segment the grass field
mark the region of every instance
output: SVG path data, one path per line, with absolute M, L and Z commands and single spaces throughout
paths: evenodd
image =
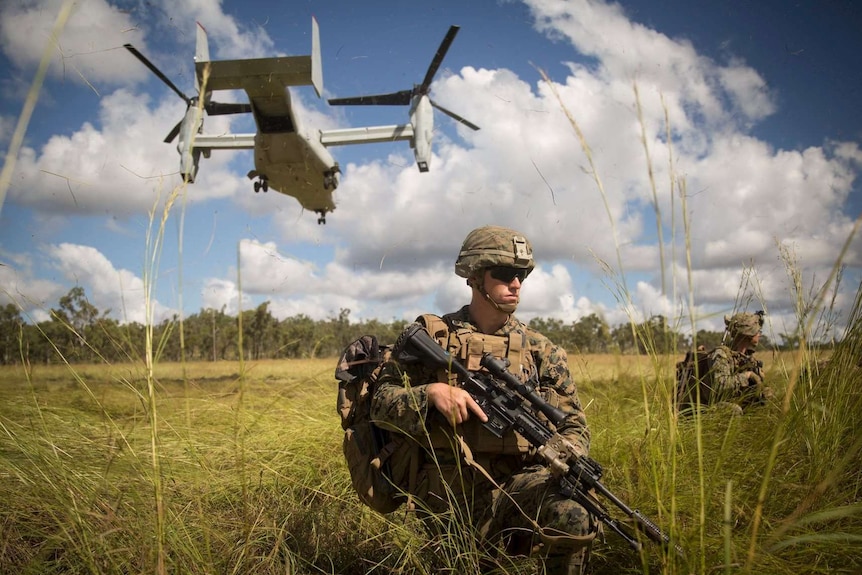
M 340 450 L 341 430 L 335 408 L 334 359 L 277 362 L 157 365 L 151 378 L 140 365 L 0 368 L 0 573 L 431 573 L 437 568 L 466 573 L 476 558 L 434 552 L 411 515 L 400 511 L 384 518 L 362 507 L 352 491 Z M 679 537 L 688 552 L 686 561 L 670 560 L 651 544 L 638 555 L 612 533 L 595 546 L 593 573 L 861 573 L 862 511 L 858 427 L 829 438 L 826 404 L 801 409 L 797 400 L 783 402 L 795 357 L 764 355 L 767 371 L 778 392 L 773 404 L 740 418 L 716 411 L 695 422 L 675 422 L 667 403 L 674 358 L 574 356 L 570 359 L 594 437 L 592 455 L 605 466 L 605 485 Z M 860 403 L 851 397 L 847 409 Z
M 434 545 L 424 537 L 414 516 L 401 510 L 384 518 L 363 507 L 353 493 L 340 448 L 342 434 L 336 409 L 335 359 L 247 363 L 151 364 L 158 343 L 148 340 L 147 365 L 0 367 L 0 574 L 362 574 L 371 572 L 394 575 L 474 572 L 478 561 L 468 539 L 454 549 Z M 653 545 L 635 553 L 611 533 L 594 547 L 593 574 L 862 574 L 862 367 L 862 304 L 857 293 L 848 341 L 820 373 L 807 353 L 761 357 L 776 395 L 770 404 L 740 418 L 717 409 L 694 420 L 676 421 L 671 400 L 675 357 L 569 356 L 593 436 L 591 455 L 605 467 L 604 484 L 675 537 L 686 550 L 685 560 L 669 557 Z M 144 278 L 148 310 L 166 223 L 180 189 L 170 192 L 161 213 L 152 212 Z M 39 69 L 6 159 L 13 166 L 42 83 Z M 603 190 L 589 147 L 573 117 L 569 115 L 601 194 Z M 801 325 L 824 303 L 798 306 Z M 685 180 L 676 180 L 683 214 L 687 214 Z M 74 2 L 65 2 L 55 27 L 59 33 Z M 788 267 L 800 298 L 803 284 L 790 261 Z M 528 573 L 523 564 L 513 563 L 507 573 Z M 683 218 L 684 238 L 690 242 L 689 222 Z M 0 198 L 9 180 L 0 181 Z

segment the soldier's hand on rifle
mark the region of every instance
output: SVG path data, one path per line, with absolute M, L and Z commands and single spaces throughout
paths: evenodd
M 758 387 L 762 385 L 763 381 L 762 377 L 754 371 L 746 371 L 742 373 L 744 374 L 746 383 L 744 387 Z
M 487 421 L 487 416 L 469 393 L 463 389 L 446 383 L 438 382 L 428 385 L 426 390 L 428 402 L 443 414 L 451 424 L 459 424 L 469 419 L 471 412 L 477 416 L 483 423 Z

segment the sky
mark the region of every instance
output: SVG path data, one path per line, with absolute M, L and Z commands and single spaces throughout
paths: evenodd
M 766 333 L 773 339 L 795 332 L 799 306 L 823 289 L 828 313 L 814 324 L 817 338 L 839 336 L 862 280 L 862 242 L 854 228 L 862 210 L 862 115 L 857 112 L 862 93 L 862 7 L 852 0 L 719 0 L 693 3 L 685 0 L 493 0 L 424 2 L 264 1 L 11 0 L 0 4 L 0 149 L 10 149 L 42 58 L 49 64 L 21 145 L 3 156 L 9 180 L 0 212 L 0 305 L 15 303 L 28 321 L 44 321 L 71 287 L 82 286 L 91 304 L 121 322 L 160 321 L 214 307 L 232 314 L 267 302 L 278 319 L 301 314 L 322 321 L 348 310 L 351 321 L 411 319 L 422 313 L 447 313 L 469 301 L 469 288 L 454 273 L 454 260 L 468 231 L 487 224 L 509 226 L 529 237 L 539 265 L 523 286 L 518 318 L 553 318 L 569 323 L 595 312 L 612 326 L 663 314 L 680 330 L 721 330 L 725 313 L 767 310 Z M 481 127 L 475 132 L 437 113 L 430 171 L 419 173 L 407 142 L 329 148 L 343 172 L 326 225 L 285 194 L 255 194 L 246 173 L 253 167 L 251 151 L 217 151 L 202 161 L 195 184 L 182 187 L 176 148 L 161 141 L 185 111 L 185 103 L 122 47 L 130 42 L 187 93 L 193 94 L 195 21 L 205 26 L 214 60 L 310 54 L 312 16 L 320 27 L 324 98 L 308 87 L 290 88 L 295 108 L 309 131 L 407 123 L 406 106 L 329 106 L 326 99 L 398 91 L 420 83 L 450 24 L 461 27 L 431 87 L 432 99 Z M 250 116 L 206 117 L 205 134 L 246 133 L 256 130 Z M 72 9 L 57 38 L 51 32 L 64 6 Z M 218 101 L 243 101 L 243 92 L 223 92 Z M 840 282 L 830 281 L 840 261 Z

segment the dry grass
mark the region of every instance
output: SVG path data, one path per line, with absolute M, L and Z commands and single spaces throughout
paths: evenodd
M 149 340 L 146 365 L 0 367 L 0 573 L 337 573 L 341 574 L 458 572 L 475 563 L 470 542 L 441 557 L 421 534 L 412 515 L 377 516 L 360 506 L 350 486 L 340 451 L 341 433 L 335 407 L 334 360 L 180 364 L 159 364 L 155 359 L 163 342 Z M 774 403 L 740 419 L 715 410 L 692 422 L 675 420 L 672 397 L 675 357 L 587 356 L 570 358 L 593 432 L 593 456 L 605 466 L 605 483 L 629 503 L 654 518 L 689 550 L 687 561 L 677 561 L 648 546 L 638 555 L 611 537 L 595 549 L 594 573 L 761 573 L 777 575 L 862 572 L 862 507 L 859 502 L 862 443 L 859 350 L 862 307 L 857 301 L 854 340 L 822 374 L 814 374 L 809 354 L 763 355 L 768 378 L 777 391 Z M 144 276 L 148 295 L 157 276 L 165 222 L 186 191 L 181 187 L 169 193 L 160 214 L 153 207 Z M 608 212 L 616 248 L 617 270 L 601 261 L 621 305 L 632 310 L 614 221 Z M 692 261 L 684 181 L 678 179 L 670 155 L 670 197 L 680 194 L 686 261 Z M 0 206 L 29 115 L 25 109 L 0 179 Z M 642 137 L 661 247 L 663 222 L 645 129 Z M 561 100 L 606 205 L 605 191 L 587 141 Z M 799 289 L 799 321 L 807 335 L 823 301 L 808 302 Z M 32 107 L 40 89 L 38 74 L 27 102 Z M 789 276 L 800 277 L 798 265 L 788 259 Z M 688 293 L 689 314 L 695 309 L 694 293 Z
M 69 369 L 36 367 L 30 380 L 20 368 L 0 368 L 0 572 L 64 572 L 120 573 L 152 571 L 162 558 L 166 572 L 209 573 L 366 573 L 375 565 L 379 573 L 426 573 L 436 561 L 411 516 L 378 517 L 362 507 L 352 492 L 340 452 L 341 433 L 335 409 L 334 359 L 250 362 L 241 378 L 237 364 L 157 365 L 155 374 L 159 432 L 155 448 L 160 465 L 165 525 L 161 552 L 152 537 L 157 531 L 146 383 L 137 365 L 76 366 L 74 377 Z M 743 564 L 773 432 L 782 418 L 778 403 L 746 418 L 706 417 L 702 423 L 705 461 L 698 463 L 695 428 L 688 424 L 675 426 L 661 407 L 661 392 L 671 381 L 653 376 L 650 362 L 638 357 L 586 356 L 573 359 L 594 434 L 593 455 L 606 466 L 605 482 L 618 494 L 680 536 L 693 555 L 687 565 L 670 562 L 655 548 L 648 546 L 640 557 L 612 535 L 596 548 L 595 573 L 710 572 Z M 862 567 L 848 547 L 846 534 L 859 526 L 859 510 L 836 483 L 817 493 L 822 476 L 813 477 L 798 456 L 796 439 L 781 449 L 763 514 L 768 546 L 758 544 L 751 573 L 830 573 L 839 565 Z M 697 466 L 707 469 L 705 524 L 701 525 Z M 824 524 L 845 537 L 839 543 L 823 538 L 801 544 L 799 538 L 816 535 Z M 655 399 L 647 418 L 641 401 L 644 378 Z M 784 356 L 777 356 L 766 370 L 779 382 Z M 817 498 L 792 518 L 804 498 Z M 675 357 L 656 362 L 670 366 Z

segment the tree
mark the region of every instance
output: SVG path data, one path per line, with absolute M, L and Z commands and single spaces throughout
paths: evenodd
M 611 334 L 610 329 L 606 323 L 597 314 L 593 313 L 575 322 L 571 325 L 571 338 L 574 347 L 585 353 L 608 353 L 611 343 Z
M 60 310 L 53 310 L 55 314 L 63 318 L 77 333 L 82 335 L 86 327 L 92 325 L 99 316 L 99 310 L 89 302 L 82 287 L 76 286 L 71 289 L 68 294 L 60 298 L 59 302 Z
M 543 334 L 556 344 L 566 349 L 574 349 L 574 344 L 571 335 L 571 330 L 564 326 L 562 320 L 551 318 L 541 318 L 537 317 L 532 319 L 528 324 L 529 327 Z
M 616 325 L 611 331 L 611 337 L 613 344 L 617 346 L 620 352 L 624 354 L 637 353 L 638 349 L 633 331 L 632 324 L 628 323 L 625 323 Z
M 316 323 L 307 316 L 301 314 L 286 319 L 279 323 L 278 330 L 278 357 L 298 358 L 310 356 L 317 340 L 316 333 Z
M 707 350 L 709 350 L 719 346 L 722 342 L 723 333 L 719 332 L 705 330 L 701 329 L 697 333 L 695 340 L 697 347 L 703 346 Z
M 268 309 L 270 302 L 266 301 L 258 306 L 254 311 L 244 312 L 243 331 L 245 339 L 244 343 L 251 359 L 260 359 L 266 355 L 265 351 L 272 348 L 275 340 L 275 332 L 276 320 L 271 314 Z
M 686 337 L 676 331 L 668 322 L 666 317 L 662 315 L 655 315 L 642 325 L 642 329 L 644 333 L 649 335 L 652 348 L 644 348 L 642 352 L 653 352 L 659 354 L 666 354 L 675 353 L 688 347 L 688 341 Z
M 20 348 L 19 339 L 23 324 L 19 309 L 16 305 L 10 303 L 0 308 L 0 364 L 6 364 L 17 363 L 20 358 Z
M 52 327 L 51 332 L 54 343 L 68 361 L 89 361 L 93 359 L 94 355 L 88 345 L 87 340 L 88 330 L 97 320 L 99 316 L 99 310 L 88 301 L 84 289 L 79 286 L 75 286 L 64 296 L 59 299 L 59 308 L 51 310 L 52 319 L 57 325 Z
M 202 350 L 206 357 L 214 361 L 237 358 L 236 354 L 238 342 L 238 333 L 237 318 L 227 315 L 223 306 L 221 310 L 209 309 L 203 310 L 202 314 L 209 317 L 207 334 L 202 337 Z

